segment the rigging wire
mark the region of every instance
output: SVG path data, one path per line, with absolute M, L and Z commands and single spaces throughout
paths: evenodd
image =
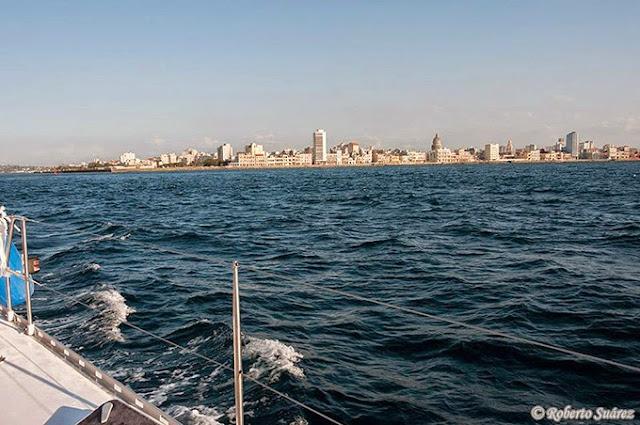
M 244 266 L 245 268 L 253 271 L 266 277 L 277 278 L 301 285 L 334 293 L 349 298 L 386 307 L 407 313 L 443 322 L 495 336 L 560 352 L 593 361 L 607 364 L 640 373 L 640 367 L 637 367 L 568 349 L 550 344 L 527 338 L 517 336 L 448 318 L 428 313 L 379 300 L 353 294 L 348 292 L 311 283 L 275 274 L 261 269 L 254 266 Z
M 169 339 L 156 334 L 125 320 L 121 323 L 128 327 L 153 338 L 166 344 L 187 352 L 192 355 L 232 373 L 234 369 L 228 365 L 215 360 L 198 352 L 194 349 L 188 348 L 177 343 Z M 252 377 L 243 374 L 244 379 L 250 381 L 259 386 L 318 416 L 336 425 L 345 425 L 338 421 L 310 406 L 293 398 L 285 393 L 274 388 Z M 42 288 L 52 292 L 64 298 L 82 306 L 88 309 L 96 311 L 101 314 L 100 309 L 85 302 L 76 299 L 66 294 L 47 285 L 30 278 L 29 280 L 36 285 Z M 23 276 L 11 271 L 14 275 Z
M 531 345 L 566 354 L 594 362 L 605 364 L 640 373 L 640 367 L 602 358 L 551 344 L 502 332 L 433 314 L 424 312 L 392 303 L 358 295 L 345 291 L 316 284 L 274 273 L 255 266 L 241 264 L 241 267 L 267 277 L 284 281 L 331 293 L 363 302 L 381 306 L 417 316 L 427 318 L 472 330 L 525 344 Z M 189 258 L 196 259 L 210 263 L 228 265 L 228 262 L 208 256 L 181 251 L 127 239 L 124 242 Z M 41 224 L 48 225 L 52 224 L 28 219 L 27 220 Z M 90 232 L 84 232 L 97 236 L 105 236 Z

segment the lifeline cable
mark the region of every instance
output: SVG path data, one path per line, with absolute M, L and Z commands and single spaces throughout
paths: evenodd
M 382 306 L 406 313 L 435 320 L 457 326 L 478 331 L 487 334 L 563 353 L 594 362 L 606 364 L 640 373 L 640 367 L 635 366 L 579 352 L 551 344 L 513 335 L 433 314 L 362 296 L 357 295 L 344 291 L 315 284 L 266 271 L 256 266 L 244 265 L 243 267 L 265 276 L 336 294 L 345 297 L 368 303 Z M 228 265 L 230 262 L 202 255 L 190 253 L 185 251 L 175 250 L 137 241 L 127 240 L 123 242 L 146 247 L 152 249 L 203 261 L 211 263 Z M 102 237 L 105 235 L 77 230 L 76 231 Z M 40 224 L 51 225 L 44 222 L 26 219 Z

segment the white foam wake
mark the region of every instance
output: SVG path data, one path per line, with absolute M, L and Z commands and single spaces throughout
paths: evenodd
M 255 360 L 249 371 L 249 375 L 253 378 L 258 378 L 268 373 L 270 383 L 279 380 L 282 373 L 287 373 L 295 377 L 302 379 L 304 378 L 304 370 L 297 364 L 302 360 L 303 355 L 299 353 L 291 346 L 285 344 L 277 340 L 263 339 L 252 337 L 246 337 L 247 342 L 243 350 L 247 356 Z
M 214 408 L 200 405 L 191 408 L 179 405 L 169 409 L 168 413 L 173 416 L 185 425 L 224 425 L 218 421 L 223 415 Z
M 127 305 L 124 297 L 114 288 L 106 288 L 95 292 L 93 295 L 93 302 L 101 312 L 100 329 L 105 332 L 110 340 L 119 341 L 123 341 L 124 338 L 120 329 L 120 325 L 127 320 L 128 315 L 136 311 Z

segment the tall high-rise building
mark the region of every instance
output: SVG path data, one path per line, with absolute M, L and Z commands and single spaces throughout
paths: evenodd
M 313 164 L 322 164 L 326 163 L 327 159 L 326 138 L 326 132 L 322 129 L 317 129 L 313 134 Z
M 439 149 L 442 149 L 443 147 L 441 140 L 437 132 L 432 142 L 432 151 L 435 151 Z
M 579 155 L 579 140 L 578 133 L 574 131 L 566 135 L 566 148 L 567 152 L 571 153 L 572 158 L 577 158 Z
M 233 157 L 233 149 L 231 145 L 226 143 L 225 143 L 219 147 L 218 148 L 218 160 L 221 161 L 230 161 Z
M 484 159 L 487 161 L 495 161 L 499 160 L 500 156 L 499 155 L 499 148 L 500 148 L 499 144 L 495 143 L 490 143 L 485 145 Z
M 507 154 L 511 155 L 515 155 L 515 151 L 512 140 L 508 140 L 507 146 L 506 151 L 507 149 Z

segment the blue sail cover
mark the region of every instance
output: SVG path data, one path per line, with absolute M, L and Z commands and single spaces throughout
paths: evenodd
M 11 275 L 10 280 L 10 288 L 12 307 L 25 303 L 26 299 L 26 290 L 25 283 L 23 278 Z M 23 264 L 21 256 L 13 243 L 11 246 L 8 264 L 8 268 L 19 273 L 23 273 Z M 6 281 L 5 277 L 0 277 L 0 302 L 3 306 L 7 307 Z M 34 288 L 33 283 L 29 282 L 29 288 L 30 294 L 33 294 Z

